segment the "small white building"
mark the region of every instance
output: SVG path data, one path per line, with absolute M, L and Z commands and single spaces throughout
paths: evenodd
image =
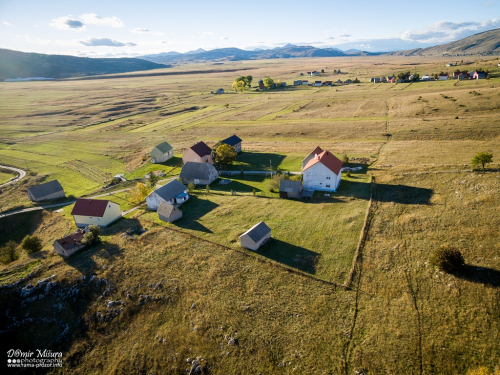
M 67 257 L 82 249 L 86 246 L 82 241 L 85 234 L 85 231 L 82 229 L 78 229 L 77 231 L 64 238 L 58 239 L 54 242 L 53 246 L 56 253 L 62 256 Z
M 122 214 L 119 204 L 107 200 L 87 199 L 77 199 L 77 200 L 71 213 L 75 221 L 76 227 L 85 227 L 88 225 L 96 225 L 100 227 L 104 227 L 121 218 Z
M 264 222 L 260 222 L 251 228 L 240 236 L 240 242 L 241 246 L 255 251 L 265 243 L 271 238 L 271 230 Z
M 319 154 L 315 154 L 313 158 L 308 161 L 308 162 L 302 170 L 303 174 L 303 190 L 314 190 L 335 192 L 340 184 L 341 178 L 341 174 L 342 162 L 327 150 Z
M 154 147 L 152 151 L 151 152 L 151 157 L 152 163 L 162 163 L 166 161 L 174 156 L 173 147 L 169 144 L 166 142 L 162 142 L 162 143 Z
M 431 79 L 429 75 L 425 75 L 422 77 L 422 81 L 427 81 Z
M 183 203 L 189 199 L 186 186 L 177 180 L 175 179 L 165 185 L 155 190 L 149 194 L 146 198 L 147 205 L 149 210 L 157 210 L 161 203 L 164 202 L 171 205 L 179 205 Z

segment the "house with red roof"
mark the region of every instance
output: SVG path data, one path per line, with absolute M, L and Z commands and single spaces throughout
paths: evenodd
M 448 80 L 448 73 L 441 73 L 439 76 L 439 80 Z
M 83 229 L 80 229 L 66 237 L 59 239 L 55 240 L 53 246 L 56 253 L 62 256 L 66 257 L 70 256 L 74 253 L 82 249 L 86 246 L 82 241 L 85 234 L 85 232 Z
M 97 225 L 100 227 L 105 227 L 123 216 L 119 204 L 106 200 L 100 200 L 89 198 L 91 199 L 77 199 L 77 200 L 71 213 L 75 221 L 76 226 L 81 228 L 90 225 Z
M 321 154 L 323 151 L 318 145 L 315 149 L 302 160 L 302 170 L 307 164 L 307 163 L 317 155 Z
M 326 150 L 318 154 L 316 152 L 313 156 L 302 169 L 303 177 L 303 186 L 304 190 L 314 190 L 335 192 L 340 184 L 342 163 L 337 157 L 327 150 Z
M 212 153 L 212 149 L 207 145 L 203 142 L 198 142 L 188 149 L 184 154 L 182 158 L 184 163 L 191 162 L 195 162 L 208 163 L 213 165 Z

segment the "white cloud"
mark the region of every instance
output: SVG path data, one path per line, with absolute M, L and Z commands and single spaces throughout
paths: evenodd
M 159 36 L 164 35 L 164 33 L 159 31 L 152 31 L 146 28 L 142 28 L 138 27 L 140 28 L 136 28 L 130 31 L 134 32 L 132 33 L 150 34 Z
M 214 33 L 209 31 L 207 32 L 202 32 L 198 33 L 203 37 L 212 36 L 214 35 Z
M 2 23 L 7 26 L 13 26 L 11 23 L 4 21 Z
M 136 46 L 137 44 L 130 42 L 121 42 L 107 38 L 92 38 L 90 39 L 77 42 L 86 46 L 100 46 L 117 47 L 132 46 Z
M 52 41 L 46 39 L 42 39 L 38 37 L 32 37 L 28 35 L 26 35 L 25 34 L 24 39 L 29 43 L 46 46 L 52 43 Z
M 113 27 L 118 28 L 124 27 L 124 23 L 117 17 L 101 17 L 96 14 L 92 13 L 88 14 L 84 14 L 79 17 L 87 24 L 88 24 Z
M 431 43 L 438 43 L 447 42 L 464 38 L 477 33 L 500 27 L 500 19 L 492 19 L 490 20 L 484 20 L 480 22 L 456 22 L 442 21 L 434 23 L 423 29 L 417 30 L 410 30 L 398 33 L 399 37 L 404 40 Z
M 336 38 L 334 37 L 328 36 L 330 37 L 326 37 L 325 39 L 329 40 L 333 40 Z
M 81 31 L 86 29 L 85 24 L 82 22 L 70 16 L 65 16 L 63 17 L 59 17 L 54 19 L 53 18 L 51 23 L 49 24 L 50 26 L 60 30 L 77 30 Z
M 221 37 L 220 40 L 227 40 L 230 38 L 223 36 L 225 37 Z

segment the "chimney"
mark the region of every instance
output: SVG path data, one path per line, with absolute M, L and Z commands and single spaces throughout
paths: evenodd
M 92 202 L 92 198 L 90 198 L 89 201 L 90 204 Z
M 314 157 L 316 161 L 318 158 L 318 154 L 315 154 L 315 157 Z

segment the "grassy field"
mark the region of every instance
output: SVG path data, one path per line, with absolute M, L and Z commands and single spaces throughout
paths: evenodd
M 70 325 L 70 338 L 56 343 L 61 326 L 48 324 L 44 338 L 31 324 L 2 340 L 24 348 L 40 342 L 64 352 L 63 373 L 185 373 L 188 358 L 203 357 L 212 374 L 242 373 L 375 374 L 461 374 L 483 365 L 492 369 L 500 363 L 500 251 L 499 244 L 500 176 L 498 172 L 500 149 L 500 77 L 493 73 L 491 80 L 371 84 L 369 78 L 410 70 L 421 75 L 446 71 L 445 58 L 368 57 L 225 62 L 216 73 L 129 78 L 0 84 L 0 163 L 31 169 L 28 177 L 0 193 L 1 210 L 32 205 L 26 198 L 27 187 L 57 177 L 68 195 L 91 194 L 118 172 L 130 178 L 141 177 L 153 169 L 179 174 L 180 157 L 187 148 L 201 139 L 211 146 L 234 133 L 243 139 L 243 152 L 229 169 L 234 171 L 269 170 L 300 171 L 301 160 L 318 145 L 337 155 L 368 159 L 368 171 L 344 177 L 338 192 L 329 198 L 317 195 L 309 202 L 282 200 L 269 191 L 266 177 L 233 175 L 230 185 L 213 184 L 208 195 L 202 185 L 181 208 L 185 217 L 172 225 L 160 222 L 155 213 L 140 209 L 102 232 L 105 243 L 65 261 L 50 251 L 53 241 L 74 229 L 68 206 L 60 212 L 39 212 L 0 221 L 0 239 L 20 241 L 27 233 L 40 235 L 45 250 L 0 267 L 0 283 L 11 283 L 37 269 L 36 278 L 21 285 L 55 274 L 60 288 L 82 288 L 78 303 L 64 302 L 53 295 L 21 307 L 18 292 L 5 290 L 0 297 L 13 316 L 54 314 L 53 306 L 63 302 L 62 320 Z M 211 96 L 210 91 L 222 87 L 228 90 L 235 76 L 251 74 L 256 81 L 267 76 L 290 83 L 304 72 L 316 69 L 329 72 L 320 80 L 361 79 L 361 84 L 323 88 L 307 87 Z M 445 242 L 459 247 L 466 259 L 466 270 L 456 275 L 442 274 L 428 263 L 433 250 Z M 262 219 L 273 229 L 273 240 L 256 253 L 240 249 L 237 236 Z M 162 140 L 174 145 L 176 157 L 164 164 L 152 164 L 147 154 Z M 353 260 L 368 204 L 368 174 L 376 177 L 365 245 Z M 470 160 L 479 151 L 493 152 L 494 162 L 487 173 L 470 172 Z M 95 274 L 114 283 L 108 293 L 79 279 Z M 495 68 L 498 61 L 494 58 L 472 60 L 458 69 Z M 343 283 L 355 259 L 351 289 L 336 288 L 327 282 Z M 121 235 L 127 228 L 147 228 L 146 234 L 132 240 Z M 108 196 L 125 210 L 131 207 L 124 192 Z M 116 315 L 104 302 L 109 299 L 124 301 L 124 310 Z M 171 68 L 180 71 L 208 69 L 201 63 Z M 141 295 L 162 296 L 162 302 L 140 303 Z M 0 331 L 13 322 L 3 316 Z M 228 345 L 229 338 L 237 338 L 239 345 Z M 332 75 L 332 69 L 341 69 L 346 74 Z M 241 72 L 224 72 L 239 67 Z

